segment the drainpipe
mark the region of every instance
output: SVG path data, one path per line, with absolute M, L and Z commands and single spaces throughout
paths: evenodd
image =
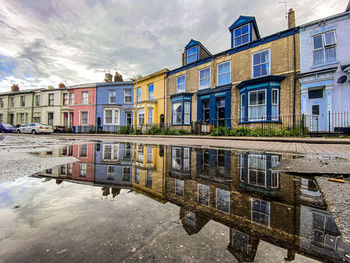
M 166 105 L 166 79 L 167 73 L 165 73 L 164 82 L 164 101 L 163 105 L 164 104 L 163 108 L 164 112 L 164 125 L 165 127 L 166 119 L 166 110 L 167 112 Z
M 295 123 L 296 105 L 296 88 L 297 84 L 296 73 L 296 48 L 295 37 L 295 33 L 293 36 L 293 128 L 295 128 Z
M 31 123 L 33 123 L 33 119 L 34 109 L 34 92 L 32 93 L 32 97 L 31 112 Z

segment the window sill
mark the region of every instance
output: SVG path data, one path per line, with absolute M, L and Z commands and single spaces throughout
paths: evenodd
M 314 65 L 309 68 L 313 69 L 318 68 L 331 65 L 339 64 L 340 63 L 337 59 L 336 61 L 330 62 L 327 63 Z
M 220 88 L 232 86 L 232 83 L 225 83 L 227 84 L 223 84 L 215 86 L 215 88 Z

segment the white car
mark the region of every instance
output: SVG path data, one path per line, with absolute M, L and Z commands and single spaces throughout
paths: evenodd
M 50 126 L 39 123 L 32 123 L 28 124 L 21 126 L 17 128 L 16 133 L 29 133 L 33 134 L 42 133 L 53 133 L 53 128 Z

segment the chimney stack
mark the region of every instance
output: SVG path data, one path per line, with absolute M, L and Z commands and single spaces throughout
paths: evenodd
M 122 82 L 123 80 L 123 79 L 122 75 L 117 72 L 115 72 L 114 78 L 114 82 Z
M 291 8 L 290 7 L 288 14 L 288 28 L 294 28 L 295 26 L 295 13 L 293 9 Z
M 19 87 L 18 84 L 13 84 L 11 87 L 11 92 L 18 92 L 19 91 Z
M 113 77 L 110 73 L 106 73 L 105 76 L 105 80 L 104 78 L 105 82 L 109 82 L 107 83 L 112 82 Z

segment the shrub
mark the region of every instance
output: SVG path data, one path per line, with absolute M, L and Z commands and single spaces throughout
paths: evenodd
M 118 134 L 132 134 L 133 130 L 133 128 L 128 126 L 122 126 L 121 128 L 120 126 L 120 130 L 119 128 Z
M 162 129 L 154 125 L 149 129 L 147 130 L 147 134 L 152 135 L 156 135 L 161 134 L 162 130 Z
M 219 126 L 219 127 L 213 129 L 211 133 L 212 136 L 226 136 L 230 135 L 230 132 L 228 128 L 227 127 L 223 127 Z
M 130 134 L 134 135 L 138 135 L 142 134 L 142 133 L 141 129 L 133 129 L 131 133 Z

